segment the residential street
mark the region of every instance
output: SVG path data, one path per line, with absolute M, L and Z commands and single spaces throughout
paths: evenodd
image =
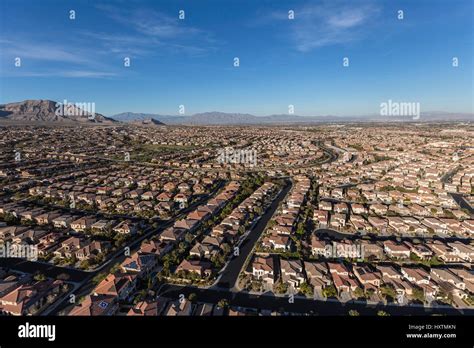
M 263 232 L 268 222 L 271 218 L 281 202 L 285 197 L 292 187 L 292 184 L 289 180 L 287 184 L 275 199 L 267 210 L 258 221 L 248 234 L 246 238 L 243 240 L 239 248 L 239 255 L 231 259 L 225 269 L 222 273 L 217 283 L 212 287 L 219 289 L 234 289 L 239 274 L 255 244 Z
M 173 299 L 178 299 L 181 294 L 188 296 L 193 293 L 197 295 L 197 301 L 207 303 L 217 304 L 221 299 L 227 299 L 231 305 L 237 307 L 266 309 L 274 311 L 281 311 L 295 313 L 307 313 L 311 310 L 314 315 L 347 315 L 349 310 L 354 309 L 358 311 L 361 315 L 375 315 L 377 311 L 382 310 L 394 315 L 431 315 L 435 314 L 450 315 L 474 315 L 474 309 L 465 309 L 459 310 L 452 307 L 435 307 L 431 308 L 420 306 L 377 305 L 373 305 L 361 302 L 357 303 L 343 303 L 333 300 L 320 301 L 295 296 L 294 303 L 290 303 L 288 296 L 276 296 L 272 293 L 257 294 L 253 294 L 246 292 L 236 292 L 223 289 L 202 289 L 190 286 L 163 285 L 161 293 L 162 296 Z

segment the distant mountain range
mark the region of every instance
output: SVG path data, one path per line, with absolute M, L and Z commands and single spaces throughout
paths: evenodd
M 79 104 L 73 103 L 68 103 L 64 105 L 50 100 L 26 100 L 24 101 L 0 105 L 0 120 L 4 119 L 9 121 L 35 123 L 41 122 L 46 123 L 79 123 L 90 124 L 94 123 L 107 124 L 113 124 L 118 123 L 117 121 L 97 113 L 93 110 L 88 110 L 77 105 L 82 105 L 88 108 L 90 105 L 83 103 Z
M 190 116 L 180 116 L 126 112 L 107 117 L 90 109 L 90 105 L 84 103 L 78 104 L 65 104 L 69 107 L 61 107 L 61 103 L 49 100 L 26 100 L 24 101 L 0 105 L 0 121 L 5 120 L 9 122 L 36 123 L 40 122 L 47 123 L 64 123 L 97 124 L 111 125 L 123 122 L 138 126 L 185 125 L 264 125 L 279 124 L 283 125 L 325 123 L 376 122 L 434 122 L 457 121 L 474 121 L 474 113 L 454 113 L 438 112 L 422 113 L 418 121 L 408 117 L 395 117 L 375 115 L 361 116 L 302 116 L 285 114 L 264 116 L 257 116 L 249 114 L 216 112 L 197 113 Z
M 330 115 L 324 116 L 303 116 L 282 114 L 278 115 L 261 116 L 257 116 L 249 114 L 234 113 L 212 112 L 199 113 L 188 116 L 173 116 L 167 115 L 126 112 L 109 117 L 122 122 L 129 122 L 147 119 L 154 119 L 169 125 L 246 125 L 279 124 L 305 124 L 335 122 L 393 122 L 412 121 L 421 122 L 462 121 L 474 121 L 474 114 L 466 113 L 453 113 L 439 112 L 421 113 L 419 120 L 414 120 L 410 117 L 399 117 L 374 115 L 362 116 L 334 116 Z
M 140 121 L 153 119 L 161 122 L 165 124 L 184 124 L 189 117 L 176 116 L 166 115 L 150 114 L 142 113 L 125 112 L 123 113 L 117 114 L 109 117 L 117 121 L 129 123 L 135 121 Z
M 110 117 L 118 121 L 129 123 L 135 121 L 149 119 L 154 119 L 169 125 L 233 125 L 284 124 L 312 122 L 323 122 L 332 121 L 330 116 L 316 117 L 309 117 L 289 115 L 281 115 L 259 116 L 248 114 L 235 113 L 213 112 L 198 113 L 190 116 L 178 116 L 125 112 Z
M 141 126 L 149 127 L 150 126 L 161 126 L 166 125 L 162 122 L 152 118 L 147 118 L 149 119 L 135 120 L 129 122 L 129 123 L 134 125 Z

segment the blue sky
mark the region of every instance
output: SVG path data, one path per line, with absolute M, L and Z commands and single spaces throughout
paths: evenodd
M 316 1 L 196 0 L 143 1 L 41 0 L 2 0 L 0 6 L 0 103 L 32 99 L 68 100 L 74 102 L 95 102 L 97 112 L 107 115 L 128 111 L 177 115 L 179 106 L 184 104 L 187 114 L 208 111 L 240 112 L 261 115 L 287 113 L 289 104 L 293 104 L 297 115 L 358 115 L 378 113 L 382 101 L 420 102 L 422 111 L 473 112 L 473 2 L 469 0 L 388 0 Z M 124 57 L 131 57 L 131 67 L 124 67 Z M 452 67 L 452 57 L 459 57 L 459 67 Z M 404 10 L 404 20 L 397 19 L 397 10 Z M 75 10 L 76 20 L 69 20 L 69 10 Z M 178 20 L 179 10 L 185 10 L 185 20 Z M 240 58 L 240 67 L 233 67 L 234 57 Z M 295 12 L 294 20 L 287 19 L 289 9 Z M 343 57 L 349 57 L 349 67 L 343 67 Z M 21 67 L 15 67 L 15 57 L 21 58 Z

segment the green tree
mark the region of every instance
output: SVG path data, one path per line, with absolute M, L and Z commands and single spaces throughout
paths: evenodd
M 332 285 L 324 288 L 322 293 L 326 298 L 333 297 L 337 297 L 337 292 L 336 288 Z
M 423 303 L 425 300 L 425 298 L 423 290 L 419 288 L 414 288 L 413 291 L 413 296 L 412 294 L 413 299 L 414 299 Z
M 297 235 L 302 236 L 305 232 L 304 224 L 303 223 L 299 223 L 297 227 L 296 234 L 299 234 Z
M 121 264 L 117 263 L 113 265 L 110 270 L 110 273 L 113 274 L 117 273 L 120 269 L 120 265 Z
M 226 308 L 229 306 L 229 303 L 227 299 L 223 299 L 219 300 L 217 304 L 219 306 L 217 307 Z
M 362 298 L 366 297 L 365 296 L 365 294 L 363 290 L 359 287 L 357 287 L 354 292 L 354 294 L 357 299 Z
M 388 285 L 383 285 L 380 287 L 380 291 L 383 296 L 388 300 L 393 301 L 396 297 L 396 292 L 394 288 Z
M 98 284 L 104 279 L 107 277 L 107 273 L 103 272 L 98 274 L 92 279 L 92 281 L 94 284 Z
M 300 286 L 300 292 L 306 296 L 312 298 L 314 293 L 313 291 L 313 287 L 309 284 L 305 282 L 303 282 Z
M 46 280 L 46 276 L 43 274 L 39 272 L 34 275 L 34 279 L 37 281 L 44 281 Z
M 186 242 L 186 243 L 190 244 L 192 242 L 193 238 L 194 238 L 192 234 L 188 232 L 189 233 L 186 233 L 184 238 Z
M 223 249 L 224 255 L 227 255 L 231 250 L 231 246 L 229 244 L 225 243 L 224 242 L 221 246 L 222 251 Z
M 147 279 L 147 289 L 149 289 L 149 290 L 153 288 L 153 280 L 151 276 L 150 275 Z
M 82 260 L 80 263 L 79 267 L 82 269 L 88 269 L 90 267 L 90 263 L 89 260 L 85 259 L 86 260 Z
M 280 281 L 280 282 L 275 285 L 274 290 L 277 294 L 285 294 L 288 290 L 288 286 L 287 284 Z

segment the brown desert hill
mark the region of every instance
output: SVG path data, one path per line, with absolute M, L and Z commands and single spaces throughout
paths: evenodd
M 162 126 L 166 125 L 162 122 L 155 119 L 149 118 L 151 119 L 137 120 L 129 122 L 129 124 L 137 126 L 146 126 L 146 127 L 150 126 L 154 127 L 155 126 Z
M 118 122 L 95 112 L 95 106 L 90 103 L 60 103 L 49 100 L 26 100 L 21 102 L 17 102 L 0 105 L 0 120 L 5 119 L 11 121 L 31 122 L 32 123 L 38 122 L 53 123 L 90 123 L 113 124 Z

